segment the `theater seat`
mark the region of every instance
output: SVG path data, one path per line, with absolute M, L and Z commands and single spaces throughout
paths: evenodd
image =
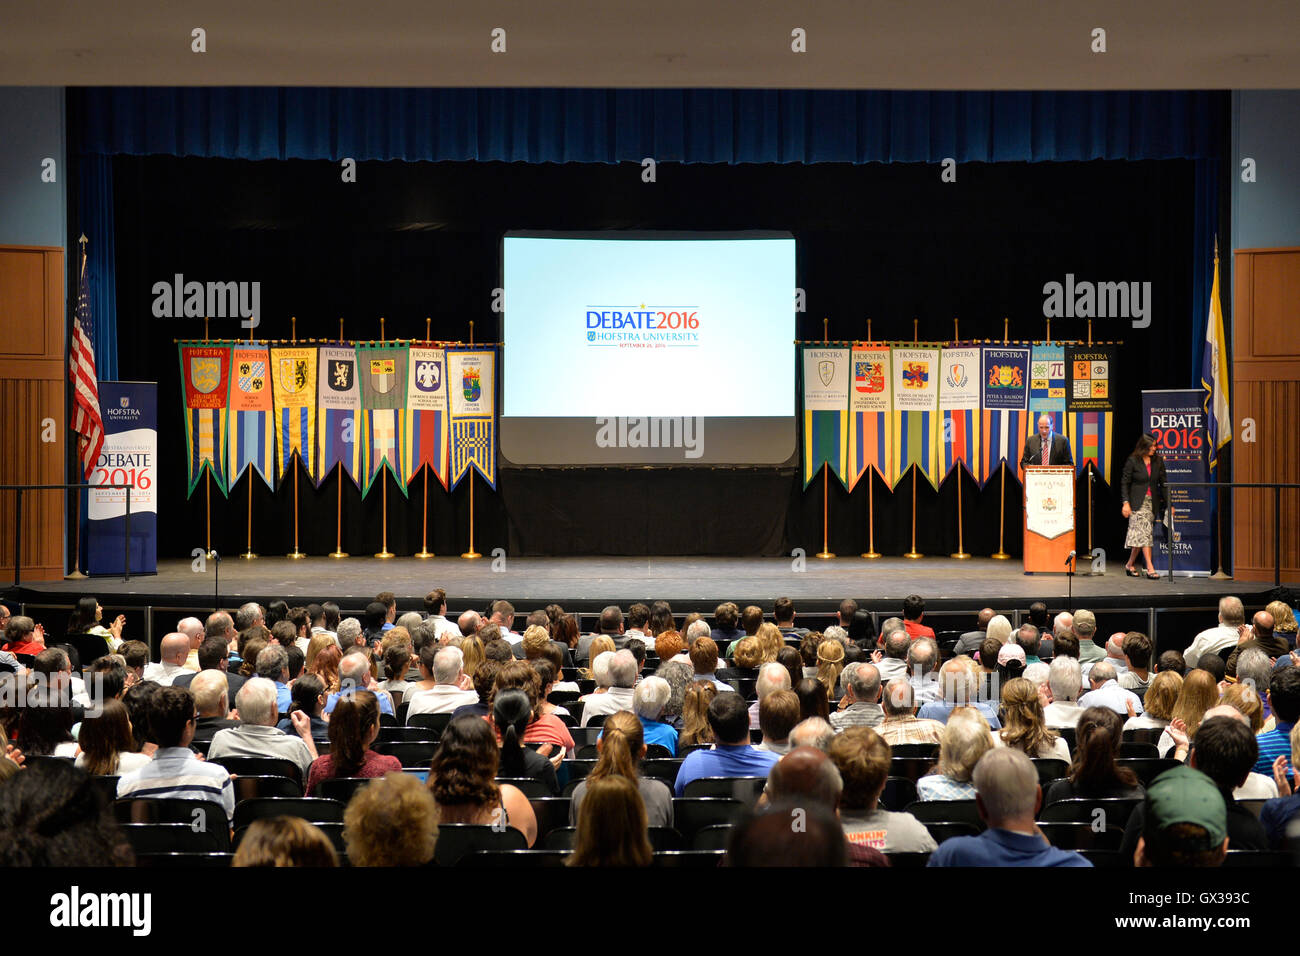
M 219 831 L 196 829 L 189 823 L 177 822 L 173 823 L 121 823 L 121 828 L 133 850 L 137 854 L 162 853 L 193 853 L 226 852 L 230 849 L 229 834 L 224 825 Z
M 236 805 L 234 816 L 234 829 L 239 830 L 258 820 L 281 816 L 295 817 L 314 823 L 342 823 L 345 807 L 340 801 L 323 798 L 308 798 L 266 797 L 245 801 Z
M 209 762 L 222 766 L 232 774 L 256 776 L 269 775 L 288 777 L 301 785 L 303 781 L 300 767 L 292 761 L 285 759 L 258 757 L 240 757 L 228 756 L 216 758 L 209 757 Z
M 538 842 L 552 830 L 569 826 L 569 820 L 571 800 L 567 797 L 554 797 L 549 795 L 538 798 L 530 798 L 529 802 L 533 810 L 537 823 Z
M 1102 799 L 1072 798 L 1047 805 L 1039 811 L 1039 822 L 1081 823 L 1092 824 L 1100 821 L 1106 829 L 1117 828 L 1123 830 L 1134 807 L 1142 801 L 1136 798 L 1112 798 Z
M 735 827 L 731 825 L 710 825 L 702 828 L 696 832 L 692 842 L 691 849 L 698 850 L 725 850 Z
M 1046 790 L 1047 784 L 1051 781 L 1065 777 L 1069 766 L 1067 761 L 1057 758 L 1033 758 L 1032 762 L 1037 770 L 1039 783 Z
M 1122 741 L 1120 747 L 1119 758 L 1134 758 L 1159 759 L 1158 748 L 1154 742 Z
M 891 867 L 895 869 L 919 869 L 927 866 L 931 854 L 927 852 L 907 852 L 905 853 L 891 853 L 885 854 Z
M 156 853 L 136 853 L 136 865 L 143 868 L 180 868 L 184 869 L 203 868 L 230 868 L 234 853 L 220 852 L 160 852 Z
M 197 832 L 216 834 L 219 845 L 198 847 L 198 849 L 224 851 L 229 849 L 230 826 L 223 806 L 215 801 L 164 798 L 132 798 L 128 797 L 113 802 L 113 817 L 121 824 L 177 824 L 192 829 L 198 826 Z M 163 847 L 162 852 L 185 849 L 182 847 Z
M 1183 765 L 1178 761 L 1172 758 L 1141 758 L 1131 759 L 1121 758 L 1115 762 L 1120 766 L 1127 767 L 1136 773 L 1143 787 L 1147 787 L 1161 774 L 1167 770 Z
M 505 784 L 513 785 L 529 798 L 540 798 L 553 796 L 549 787 L 540 780 L 534 777 L 499 777 L 495 779 L 498 785 Z
M 1122 827 L 1108 827 L 1099 831 L 1090 823 L 1082 822 L 1041 822 L 1037 825 L 1053 846 L 1065 850 L 1118 850 L 1122 842 L 1124 832 Z
M 926 822 L 924 825 L 936 843 L 941 844 L 952 837 L 971 836 L 978 836 L 980 831 L 977 827 L 965 822 Z
M 673 799 L 673 806 L 675 827 L 685 839 L 692 840 L 701 829 L 708 826 L 735 823 L 744 812 L 746 806 L 734 798 L 724 797 L 690 797 Z
M 372 778 L 349 778 L 334 778 L 320 781 L 316 787 L 316 796 L 336 800 L 346 805 L 360 788 L 371 782 Z
M 939 753 L 939 744 L 913 743 L 911 744 L 899 744 L 891 745 L 891 758 L 927 758 L 932 761 L 937 761 Z
M 390 742 L 377 742 L 372 746 L 375 752 L 395 757 L 399 760 L 403 767 L 424 768 L 428 767 L 439 745 L 432 742 Z
M 763 791 L 767 781 L 767 777 L 703 777 L 687 782 L 684 792 L 685 797 L 730 797 L 752 807 Z
M 424 713 L 407 716 L 406 727 L 416 727 L 433 732 L 429 739 L 438 739 L 449 723 L 451 718 L 451 713 Z
M 889 776 L 906 778 L 914 783 L 929 772 L 937 760 L 927 757 L 920 758 L 912 757 L 892 757 L 890 765 Z
M 523 833 L 510 825 L 500 829 L 487 825 L 465 824 L 440 824 L 434 860 L 438 866 L 454 866 L 468 853 L 478 850 L 528 850 Z
M 519 869 L 564 867 L 570 854 L 567 850 L 517 850 L 476 850 L 463 855 L 456 865 L 462 868 L 496 868 Z
M 1126 742 L 1157 744 L 1160 738 L 1164 732 L 1164 728 L 1140 728 L 1138 729 L 1123 730 L 1122 735 L 1122 742 Z
M 905 811 L 913 815 L 916 819 L 924 824 L 935 823 L 962 823 L 975 827 L 979 832 L 986 828 L 978 813 L 975 799 L 947 800 L 917 801 L 906 806 Z
M 905 778 L 897 777 L 891 777 L 887 779 L 879 801 L 883 808 L 890 811 L 900 811 L 917 800 L 917 790 L 914 782 Z
M 301 798 L 304 790 L 297 782 L 287 777 L 273 776 L 240 775 L 233 778 L 231 782 L 234 790 L 236 803 L 266 797 Z

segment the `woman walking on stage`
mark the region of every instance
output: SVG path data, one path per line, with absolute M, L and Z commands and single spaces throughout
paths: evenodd
M 1152 563 L 1153 524 L 1162 520 L 1168 501 L 1165 468 L 1161 457 L 1156 451 L 1153 437 L 1144 433 L 1139 439 L 1133 452 L 1125 462 L 1122 478 L 1122 514 L 1129 522 L 1125 543 L 1131 550 L 1125 569 L 1128 576 L 1139 577 L 1139 572 L 1133 567 L 1140 551 L 1146 563 L 1146 577 L 1152 579 L 1160 578 Z

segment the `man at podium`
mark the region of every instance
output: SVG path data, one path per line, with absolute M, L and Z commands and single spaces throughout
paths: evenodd
M 1054 465 L 1061 466 L 1073 466 L 1073 461 L 1069 443 L 1063 435 L 1055 434 L 1052 429 L 1052 419 L 1048 414 L 1041 414 L 1037 422 L 1038 432 L 1026 440 L 1020 465 L 1022 469 L 1028 466 Z

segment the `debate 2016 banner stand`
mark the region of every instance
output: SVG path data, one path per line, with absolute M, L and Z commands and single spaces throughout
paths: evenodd
M 100 381 L 99 392 L 105 438 L 99 458 L 90 476 L 87 540 L 87 568 L 90 575 L 123 575 L 126 570 L 123 537 L 126 532 L 126 490 L 98 488 L 104 484 L 131 484 L 129 542 L 131 573 L 157 573 L 157 384 L 150 382 L 124 382 Z
M 1204 389 L 1142 390 L 1142 423 L 1144 430 L 1155 438 L 1156 449 L 1163 459 L 1168 483 L 1208 481 L 1207 454 L 1208 442 L 1203 404 Z M 1211 561 L 1211 508 L 1208 488 L 1171 488 L 1169 492 L 1173 534 L 1175 576 L 1209 576 Z M 1169 538 L 1170 516 L 1167 511 L 1163 528 L 1155 534 L 1152 560 L 1159 574 L 1166 574 L 1169 568 Z

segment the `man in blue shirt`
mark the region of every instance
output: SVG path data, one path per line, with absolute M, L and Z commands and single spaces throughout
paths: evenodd
M 669 724 L 659 719 L 671 696 L 671 688 L 666 679 L 652 676 L 644 679 L 636 687 L 633 693 L 633 709 L 642 724 L 644 744 L 665 746 L 675 757 L 677 750 L 677 731 Z
M 952 711 L 958 707 L 973 706 L 983 715 L 993 731 L 1000 730 L 1001 726 L 997 713 L 998 701 L 978 699 L 980 682 L 979 669 L 970 659 L 963 656 L 946 662 L 941 668 L 938 675 L 942 698 L 923 705 L 917 715 L 918 719 L 934 719 L 946 724 Z
M 291 691 L 288 685 L 288 656 L 286 651 L 279 643 L 273 643 L 266 646 L 258 655 L 256 662 L 256 676 L 270 680 L 275 684 L 277 695 L 277 704 L 279 713 L 287 713 L 291 704 Z
M 1288 667 L 1274 672 L 1269 684 L 1268 699 L 1270 709 L 1275 719 L 1275 729 L 1257 735 L 1259 755 L 1253 771 L 1272 777 L 1274 761 L 1280 756 L 1291 758 L 1290 736 L 1292 728 L 1300 714 L 1300 668 Z
M 1042 803 L 1042 791 L 1034 765 L 1023 752 L 1009 747 L 1000 747 L 989 751 L 978 763 L 973 774 L 977 809 L 988 829 L 977 837 L 954 837 L 944 842 L 930 857 L 928 867 L 1012 866 L 1017 867 L 1091 867 L 1091 863 L 1080 854 L 1051 847 L 1034 821 Z
M 734 692 L 720 692 L 710 703 L 707 716 L 717 742 L 713 750 L 694 750 L 684 760 L 676 778 L 674 789 L 676 797 L 684 797 L 687 784 L 696 779 L 708 777 L 766 777 L 774 764 L 780 759 L 778 754 L 758 749 L 750 744 L 750 734 L 748 709 L 742 697 Z
M 391 697 L 386 692 L 379 689 L 369 670 L 369 660 L 364 650 L 345 655 L 339 665 L 340 690 L 329 695 L 322 713 L 327 715 L 331 713 L 340 697 L 351 697 L 356 690 L 368 690 L 375 694 L 381 714 L 395 715 Z

